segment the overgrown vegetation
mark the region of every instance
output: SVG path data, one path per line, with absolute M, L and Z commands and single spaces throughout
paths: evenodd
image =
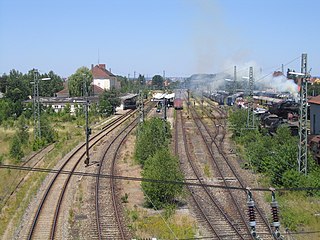
M 135 239 L 144 239 L 154 237 L 161 239 L 194 239 L 195 234 L 196 230 L 195 227 L 195 223 L 186 216 L 176 216 L 172 215 L 172 208 L 168 207 L 162 213 L 157 215 L 149 216 L 146 211 L 140 211 L 137 209 L 128 212 L 127 214 L 130 219 L 131 225 L 130 223 L 129 228 L 135 232 Z
M 170 126 L 168 122 L 164 122 L 159 118 L 153 118 L 146 121 L 140 126 L 135 150 L 135 160 L 143 166 L 142 176 L 149 179 L 153 179 L 161 181 L 165 180 L 168 181 L 183 181 L 183 176 L 179 169 L 177 158 L 172 155 L 168 149 L 171 136 L 170 131 Z M 167 184 L 152 182 L 142 182 L 141 186 L 145 194 L 146 206 L 156 209 L 160 209 L 174 203 L 176 199 L 182 192 L 182 185 L 172 184 Z
M 245 162 L 245 166 L 259 173 L 262 173 L 267 181 L 265 185 L 280 188 L 309 187 L 320 188 L 320 167 L 316 164 L 311 156 L 308 156 L 308 175 L 303 175 L 297 171 L 298 167 L 297 157 L 298 149 L 298 137 L 291 136 L 290 130 L 286 127 L 279 127 L 275 136 L 270 136 L 265 130 L 245 130 L 246 116 L 247 112 L 240 109 L 230 112 L 230 116 L 229 120 L 233 130 L 233 137 L 238 146 L 241 155 Z M 320 191 L 304 191 L 293 194 L 284 192 L 279 195 L 279 202 L 282 203 L 282 221 L 286 227 L 292 230 L 297 230 L 300 226 L 308 227 L 308 224 L 315 221 L 319 222 L 315 216 L 320 212 L 319 203 L 316 208 L 310 208 L 309 201 L 315 201 L 319 202 Z M 296 199 L 302 200 L 298 205 Z M 301 203 L 303 200 L 304 204 Z

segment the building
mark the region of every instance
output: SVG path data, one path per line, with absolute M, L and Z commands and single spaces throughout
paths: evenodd
M 320 135 L 320 95 L 313 97 L 308 101 L 308 103 L 310 106 L 310 126 L 311 134 L 314 135 Z
M 121 86 L 119 81 L 116 76 L 106 69 L 106 65 L 104 64 L 99 64 L 95 66 L 94 67 L 92 63 L 91 68 L 91 69 L 93 77 L 93 84 L 105 90 L 110 90 L 114 88 L 115 89 L 120 89 Z
M 62 111 L 68 103 L 70 107 L 70 113 L 73 115 L 78 107 L 82 107 L 85 103 L 85 98 L 81 97 L 39 97 L 40 104 L 47 108 L 52 108 L 56 113 Z M 89 96 L 88 99 L 90 103 L 95 103 L 97 104 L 99 100 L 99 96 Z M 26 103 L 33 103 L 33 99 L 28 99 L 30 100 L 23 101 Z M 90 110 L 90 105 L 89 108 Z

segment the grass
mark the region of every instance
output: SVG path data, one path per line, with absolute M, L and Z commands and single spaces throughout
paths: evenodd
M 13 238 L 14 231 L 17 227 L 29 203 L 36 194 L 40 186 L 47 175 L 47 173 L 32 173 L 20 188 L 10 198 L 5 207 L 3 200 L 15 187 L 20 179 L 20 177 L 25 175 L 29 172 L 18 171 L 5 169 L 0 169 L 0 197 L 1 195 L 0 204 L 1 209 L 0 216 L 0 237 L 1 239 L 7 230 L 7 237 Z M 54 150 L 49 153 L 45 158 L 41 167 L 50 168 L 54 166 L 62 157 L 73 149 L 79 142 L 83 141 L 83 137 L 84 133 L 83 129 L 76 128 L 74 123 L 64 122 L 55 125 L 55 129 L 58 133 L 59 138 Z M 4 128 L 0 127 L 0 153 L 3 163 L 10 164 L 16 164 L 13 160 L 8 157 L 9 147 L 9 143 L 15 132 L 15 129 L 9 128 Z M 27 153 L 32 151 L 30 146 L 30 149 L 24 149 Z M 64 130 L 68 128 L 68 132 Z M 8 224 L 13 223 L 13 226 Z
M 146 238 L 156 237 L 159 239 L 193 239 L 196 233 L 195 224 L 191 219 L 186 216 L 180 215 L 176 213 L 169 216 L 166 220 L 158 214 L 152 215 L 148 214 L 146 210 L 138 210 L 136 207 L 135 209 L 127 212 L 127 216 L 130 222 L 129 227 L 135 234 L 135 238 L 139 239 Z
M 207 178 L 210 178 L 212 175 L 210 170 L 210 166 L 207 164 L 205 164 L 204 167 L 204 173 Z
M 304 231 L 319 231 L 320 221 L 320 197 L 307 197 L 304 193 L 300 192 L 291 192 L 280 195 L 277 199 L 279 201 L 280 209 L 280 220 L 283 228 L 287 228 L 293 231 L 301 232 Z M 320 239 L 320 232 L 316 234 L 309 234 L 307 240 Z M 307 236 L 296 236 L 295 239 L 303 239 Z

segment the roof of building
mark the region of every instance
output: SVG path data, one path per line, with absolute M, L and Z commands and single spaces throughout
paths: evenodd
M 121 96 L 120 99 L 123 100 L 129 99 L 139 96 L 136 94 L 127 94 L 129 95 Z
M 154 99 L 159 99 L 157 100 L 165 98 L 167 99 L 171 99 L 175 97 L 175 93 L 168 94 L 166 93 L 155 93 L 153 96 Z
M 313 97 L 309 100 L 308 101 L 309 104 L 315 104 L 320 105 L 320 95 Z
M 115 77 L 115 75 L 111 73 L 111 72 L 106 69 L 106 65 L 104 64 L 99 64 L 93 67 L 93 64 L 92 66 L 92 70 L 91 68 L 92 74 L 94 79 L 107 79 L 111 77 Z
M 92 85 L 93 87 L 93 91 L 95 95 L 99 95 L 103 93 L 104 91 L 104 89 L 96 85 Z

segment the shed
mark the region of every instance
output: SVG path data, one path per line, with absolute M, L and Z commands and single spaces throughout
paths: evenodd
M 308 101 L 308 103 L 310 106 L 310 126 L 311 134 L 318 135 L 320 134 L 320 95 L 313 97 Z

